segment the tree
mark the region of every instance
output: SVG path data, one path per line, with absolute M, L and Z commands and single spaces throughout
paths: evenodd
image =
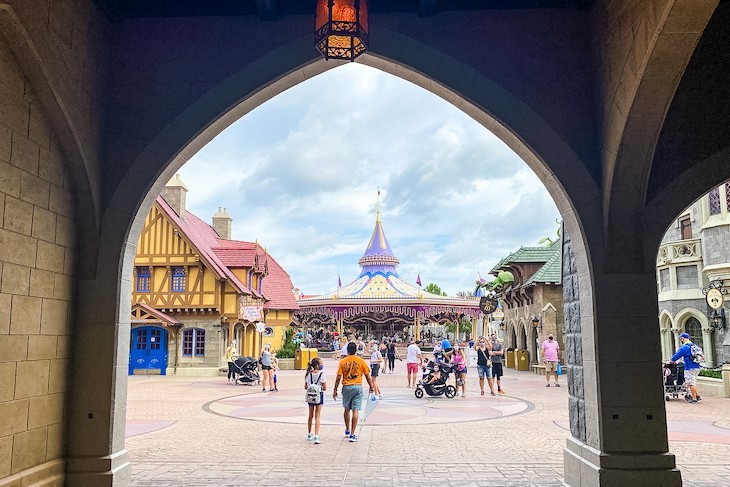
M 423 289 L 426 291 L 432 294 L 443 296 L 446 296 L 446 293 L 442 291 L 440 287 L 436 284 L 434 283 L 430 283 Z
M 456 293 L 456 297 L 463 299 L 467 298 L 475 296 L 474 295 L 474 293 L 469 291 L 459 291 Z

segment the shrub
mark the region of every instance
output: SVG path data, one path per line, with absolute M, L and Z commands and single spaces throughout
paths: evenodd
M 284 343 L 282 347 L 276 351 L 277 358 L 294 358 L 296 349 L 300 347 L 293 341 L 294 331 L 291 327 L 285 333 Z
M 722 379 L 722 371 L 720 370 L 714 369 L 716 370 L 710 369 L 701 369 L 699 375 L 701 376 L 719 379 Z

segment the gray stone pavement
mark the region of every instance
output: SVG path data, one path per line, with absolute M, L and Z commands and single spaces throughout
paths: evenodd
M 469 375 L 467 398 L 434 398 L 439 415 L 461 414 L 468 405 L 492 410 L 491 418 L 458 422 L 436 422 L 423 412 L 426 398 L 419 400 L 405 387 L 404 364 L 399 362 L 395 375 L 380 376 L 384 399 L 367 410 L 386 411 L 375 424 L 363 423 L 358 444 L 345 441 L 341 425 L 322 424 L 320 446 L 306 442 L 306 406 L 303 402 L 303 372 L 279 371 L 280 398 L 297 390 L 302 397 L 301 404 L 277 398 L 277 393 L 264 393 L 257 387 L 227 385 L 225 378 L 129 377 L 127 446 L 133 465 L 133 486 L 232 486 L 275 485 L 397 486 L 416 485 L 501 486 L 533 486 L 562 485 L 562 448 L 567 437 L 567 388 L 544 387 L 544 378 L 531 373 L 509 370 L 503 382 L 508 398 L 480 396 L 475 374 Z M 730 486 L 730 404 L 727 399 L 708 398 L 695 406 L 677 400 L 667 404 L 671 444 L 687 486 Z M 214 414 L 206 405 L 242 395 L 256 395 L 271 401 L 271 407 L 254 415 L 255 419 Z M 532 406 L 519 414 L 500 416 L 498 404 L 518 398 Z M 382 421 L 396 401 L 400 417 L 385 425 Z M 332 386 L 337 362 L 328 360 L 326 369 Z M 326 402 L 333 402 L 328 392 Z M 292 419 L 301 416 L 298 424 Z

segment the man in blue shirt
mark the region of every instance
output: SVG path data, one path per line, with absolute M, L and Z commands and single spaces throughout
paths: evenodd
M 696 383 L 700 368 L 700 364 L 694 361 L 691 350 L 692 344 L 690 340 L 689 334 L 683 332 L 680 336 L 680 341 L 682 345 L 667 363 L 675 363 L 681 359 L 684 364 L 684 376 L 685 382 L 689 387 L 692 399 L 690 402 L 697 403 L 699 398 L 697 392 Z

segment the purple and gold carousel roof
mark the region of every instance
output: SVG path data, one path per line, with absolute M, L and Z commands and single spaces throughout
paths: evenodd
M 411 316 L 429 317 L 439 313 L 457 312 L 475 316 L 479 315 L 478 298 L 470 299 L 442 296 L 426 292 L 418 286 L 408 283 L 399 276 L 396 267 L 400 262 L 393 252 L 385 235 L 378 210 L 374 231 L 365 252 L 358 262 L 362 269 L 360 275 L 353 281 L 330 293 L 301 298 L 297 301 L 302 311 L 323 312 L 344 317 L 370 311 L 391 311 Z

